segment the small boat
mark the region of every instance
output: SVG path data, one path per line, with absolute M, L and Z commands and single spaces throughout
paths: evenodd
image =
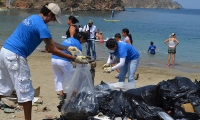
M 66 39 L 67 37 L 66 36 L 62 36 L 62 39 Z M 95 40 L 95 42 L 100 42 L 100 40 Z M 103 41 L 105 42 L 110 38 L 108 38 Z
M 69 17 L 71 15 L 66 15 L 64 16 Z M 76 16 L 72 15 L 72 16 L 76 17 L 80 17 L 78 16 Z
M 102 19 L 106 22 L 120 22 L 120 20 L 116 20 L 112 19 L 114 20 L 108 19 Z
M 9 9 L 5 8 L 0 8 L 0 11 L 7 11 Z

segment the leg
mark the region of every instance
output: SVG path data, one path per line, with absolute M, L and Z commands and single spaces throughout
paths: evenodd
M 124 67 L 123 65 L 120 69 L 119 78 L 119 82 L 125 82 L 126 72 L 127 74 L 128 69 L 128 65 L 125 61 Z
M 52 65 L 54 77 L 55 86 L 55 90 L 60 92 L 59 93 L 62 97 L 63 95 L 62 79 L 63 73 L 61 69 L 60 69 L 58 64 L 57 63 L 59 62 L 58 59 L 52 59 L 51 62 L 52 60 Z
M 172 54 L 172 67 L 174 67 L 175 59 L 175 54 Z
M 168 60 L 167 67 L 171 66 L 170 65 L 171 53 L 168 53 Z
M 133 82 L 134 80 L 134 76 L 137 69 L 139 63 L 139 59 L 135 60 L 132 60 L 128 62 L 128 82 Z
M 87 54 L 86 52 L 87 56 L 91 56 L 90 50 L 91 44 L 91 40 L 88 40 L 86 44 L 86 48 Z
M 32 101 L 30 101 L 22 103 L 24 110 L 25 120 L 31 120 L 31 116 L 32 106 Z
M 95 44 L 95 40 L 91 40 L 91 44 L 92 54 L 93 57 L 96 61 L 96 55 Z

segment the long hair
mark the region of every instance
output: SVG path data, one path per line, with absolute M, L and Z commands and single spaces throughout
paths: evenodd
M 72 21 L 73 24 L 79 23 L 78 19 L 77 18 L 73 16 L 69 16 L 68 19 Z
M 133 43 L 132 36 L 129 32 L 129 29 L 125 28 L 121 30 L 123 31 L 123 32 L 127 34 L 130 40 L 131 44 Z

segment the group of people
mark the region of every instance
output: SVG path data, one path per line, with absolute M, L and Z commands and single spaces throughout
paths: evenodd
M 38 14 L 32 15 L 23 20 L 17 27 L 15 30 L 5 42 L 1 49 L 0 54 L 0 99 L 4 96 L 10 96 L 14 89 L 15 90 L 18 98 L 18 102 L 22 103 L 24 110 L 24 114 L 25 120 L 31 120 L 32 101 L 34 97 L 34 90 L 32 84 L 29 66 L 28 65 L 27 58 L 36 48 L 42 41 L 46 44 L 46 48 L 48 52 L 52 53 L 52 59 L 51 59 L 53 68 L 55 84 L 55 89 L 60 92 L 60 95 L 64 95 L 63 90 L 62 81 L 64 74 L 69 72 L 73 67 L 71 61 L 81 64 L 87 64 L 86 56 L 82 56 L 82 48 L 81 44 L 87 42 L 87 56 L 91 56 L 90 49 L 91 47 L 92 51 L 92 55 L 94 59 L 96 59 L 95 44 L 95 34 L 97 30 L 95 25 L 93 25 L 93 21 L 91 19 L 83 28 L 81 32 L 75 23 L 80 22 L 73 16 L 68 16 L 67 23 L 69 26 L 68 30 L 66 31 L 67 39 L 60 44 L 54 41 L 48 27 L 48 23 L 58 21 L 56 22 L 61 23 L 59 19 L 61 12 L 60 8 L 57 4 L 53 3 L 48 3 L 43 6 Z M 115 34 L 115 38 L 111 38 L 106 41 L 106 46 L 109 51 L 109 56 L 106 64 L 104 64 L 102 68 L 105 73 L 109 73 L 115 70 L 119 71 L 119 82 L 124 82 L 127 72 L 128 74 L 128 82 L 134 82 L 134 76 L 138 66 L 140 58 L 140 55 L 137 49 L 132 45 L 133 43 L 132 37 L 127 28 L 122 29 L 122 36 L 126 38 L 122 42 L 120 33 Z M 176 53 L 175 47 L 178 45 L 174 43 L 179 41 L 174 37 L 173 37 L 166 40 L 165 43 L 169 42 L 169 53 Z M 100 39 L 104 39 L 102 38 L 99 36 Z
M 168 56 L 167 65 L 165 66 L 170 67 L 170 65 L 172 65 L 173 68 L 174 66 L 175 60 L 176 48 L 179 43 L 180 42 L 176 39 L 176 35 L 175 33 L 171 33 L 171 34 L 168 39 L 165 40 L 164 43 L 165 44 L 168 46 Z M 151 55 L 155 55 L 156 53 L 155 49 L 156 50 L 158 50 L 159 52 L 159 49 L 155 46 L 153 42 L 150 42 L 150 45 L 147 52 L 151 54 Z M 170 62 L 171 60 L 173 62 L 171 62 L 172 64 L 170 64 Z

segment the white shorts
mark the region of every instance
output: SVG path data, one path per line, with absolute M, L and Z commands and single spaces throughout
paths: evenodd
M 14 89 L 16 90 L 16 93 L 18 98 L 18 102 L 22 103 L 30 101 L 32 101 L 34 97 L 34 91 L 30 75 L 30 70 L 26 59 L 2 47 L 1 51 L 0 52 L 0 95 L 9 96 L 10 96 Z
M 58 91 L 64 90 L 66 93 L 65 89 L 69 84 L 71 80 L 74 73 L 74 69 L 72 64 L 70 63 L 72 62 L 62 60 L 60 59 L 56 59 L 52 58 L 51 60 L 52 62 L 52 66 L 54 74 L 55 90 Z

